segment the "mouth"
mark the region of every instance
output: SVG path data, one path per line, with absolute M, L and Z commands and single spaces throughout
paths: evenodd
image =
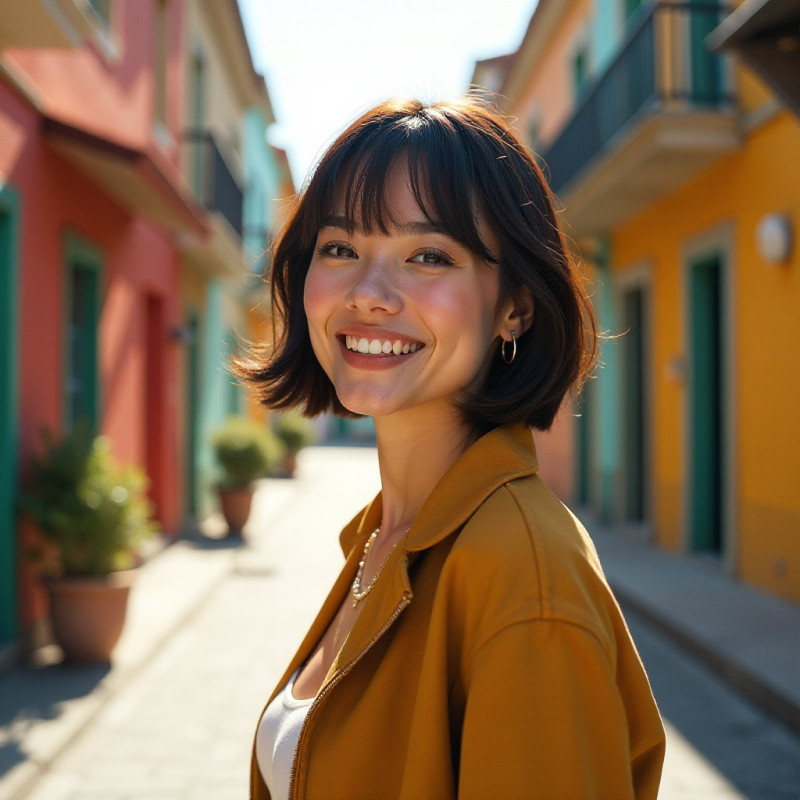
M 402 339 L 386 339 L 376 338 L 370 339 L 363 337 L 345 335 L 339 338 L 344 344 L 347 350 L 365 355 L 378 356 L 399 356 L 413 353 L 423 348 L 424 344 L 420 342 Z

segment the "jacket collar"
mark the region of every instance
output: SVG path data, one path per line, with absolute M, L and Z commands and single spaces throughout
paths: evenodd
M 514 479 L 535 473 L 538 467 L 531 429 L 524 424 L 494 428 L 470 446 L 445 474 L 434 488 L 412 526 L 404 549 L 408 552 L 417 552 L 431 547 L 459 528 L 498 487 Z M 382 504 L 380 494 L 345 527 L 340 536 L 340 544 L 346 556 L 357 546 L 362 547 L 367 537 L 380 522 Z
M 538 469 L 531 429 L 522 425 L 495 428 L 469 447 L 436 485 L 409 532 L 405 548 L 396 550 L 389 558 L 374 593 L 364 604 L 351 632 L 333 662 L 323 685 L 327 685 L 351 666 L 377 641 L 413 597 L 407 567 L 414 553 L 429 548 L 462 526 L 487 497 L 500 486 L 514 479 L 535 473 Z M 339 537 L 347 562 L 305 639 L 268 702 L 272 701 L 291 676 L 307 659 L 325 632 L 341 604 L 348 595 L 366 539 L 379 523 L 381 515 L 381 499 L 379 495 L 346 526 Z

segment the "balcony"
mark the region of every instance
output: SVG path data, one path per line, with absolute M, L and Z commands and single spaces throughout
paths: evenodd
M 207 131 L 187 131 L 183 137 L 189 149 L 188 161 L 191 165 L 192 182 L 195 193 L 201 203 L 208 211 L 220 213 L 228 222 L 235 233 L 241 238 L 242 234 L 243 194 L 240 184 L 211 132 Z
M 180 242 L 182 251 L 189 261 L 210 275 L 240 278 L 249 273 L 248 259 L 243 246 L 243 193 L 240 179 L 234 174 L 233 159 L 225 154 L 210 131 L 186 131 L 182 138 L 182 159 L 184 170 L 198 200 L 211 214 L 210 234 L 206 238 L 184 237 Z
M 570 224 L 582 235 L 599 235 L 613 228 L 739 146 L 738 125 L 724 59 L 706 50 L 704 37 L 717 26 L 724 11 L 720 5 L 700 2 L 682 3 L 658 2 L 645 8 L 611 64 L 587 90 L 574 114 L 542 156 L 549 170 L 551 185 L 564 204 Z

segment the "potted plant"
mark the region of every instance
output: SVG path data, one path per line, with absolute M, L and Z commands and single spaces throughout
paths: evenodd
M 263 425 L 253 420 L 241 417 L 232 417 L 213 432 L 212 443 L 220 473 L 218 491 L 222 513 L 228 526 L 229 535 L 240 535 L 249 517 L 254 490 L 253 483 L 256 479 L 267 476 L 270 470 L 281 458 L 282 448 L 278 439 Z
M 309 444 L 312 438 L 312 427 L 310 421 L 296 412 L 290 411 L 277 415 L 275 426 L 275 433 L 284 445 L 284 453 L 282 461 L 282 472 L 288 477 L 292 477 L 295 473 L 297 458 L 297 454 L 301 449 Z
M 33 460 L 29 491 L 22 496 L 22 510 L 30 516 L 41 536 L 42 544 L 30 553 L 39 563 L 45 587 L 49 595 L 54 636 L 69 661 L 84 663 L 108 662 L 123 629 L 129 592 L 134 579 L 138 546 L 156 530 L 151 520 L 152 507 L 146 496 L 147 479 L 142 470 L 134 466 L 120 466 L 111 455 L 109 440 L 95 435 L 88 425 L 78 425 L 58 441 L 45 431 L 44 453 Z

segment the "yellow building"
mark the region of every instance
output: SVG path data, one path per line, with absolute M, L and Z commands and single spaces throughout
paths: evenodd
M 657 545 L 686 554 L 705 554 L 732 575 L 781 596 L 800 602 L 800 246 L 800 120 L 737 58 L 710 50 L 728 12 L 715 4 L 598 0 L 540 1 L 522 44 L 496 84 L 506 111 L 519 118 L 521 131 L 545 161 L 575 242 L 594 279 L 595 304 L 602 330 L 614 336 L 604 344 L 603 367 L 589 387 L 585 406 L 574 432 L 572 500 L 585 503 L 608 522 L 637 524 Z

